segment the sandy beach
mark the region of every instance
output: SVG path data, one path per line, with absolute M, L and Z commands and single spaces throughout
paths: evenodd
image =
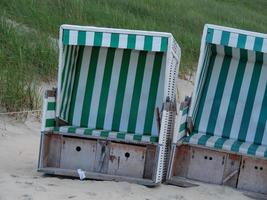
M 30 119 L 25 122 L 21 122 L 8 118 L 0 118 L 0 195 L 0 200 L 8 200 L 19 199 L 23 200 L 62 199 L 99 199 L 97 200 L 106 199 L 113 200 L 124 199 L 135 200 L 139 199 L 146 200 L 192 200 L 196 199 L 201 200 L 215 200 L 213 199 L 227 200 L 231 199 L 236 200 L 245 200 L 250 198 L 243 195 L 241 192 L 228 187 L 205 184 L 200 184 L 200 186 L 191 188 L 182 188 L 174 186 L 161 184 L 161 186 L 154 188 L 149 188 L 144 186 L 122 182 L 98 181 L 89 180 L 81 181 L 77 179 L 73 179 L 61 177 L 46 176 L 36 171 L 37 167 L 38 152 L 40 135 L 39 129 L 41 124 L 34 119 Z

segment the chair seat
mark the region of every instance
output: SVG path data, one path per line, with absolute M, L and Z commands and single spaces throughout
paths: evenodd
M 153 143 L 157 143 L 158 141 L 158 136 L 144 135 L 135 133 L 130 133 L 111 131 L 107 130 L 93 129 L 80 127 L 74 126 L 62 126 L 60 127 L 56 127 L 54 128 L 54 132 L 56 132 L 60 134 L 69 134 L 73 135 L 74 134 L 81 135 L 85 137 L 91 137 L 89 136 L 96 137 L 109 139 L 118 140 L 122 140 L 126 142 L 132 142 Z
M 213 136 L 200 133 L 196 133 L 184 138 L 182 142 L 185 144 L 199 145 L 202 146 L 218 149 L 231 152 L 238 153 L 243 155 L 247 155 L 260 157 L 263 158 L 267 158 L 267 146 L 263 145 L 259 145 L 254 143 L 246 142 L 242 142 L 234 139 L 230 139 L 217 136 Z

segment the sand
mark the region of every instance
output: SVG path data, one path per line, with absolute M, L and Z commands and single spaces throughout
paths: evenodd
M 123 199 L 136 200 L 140 199 L 145 200 L 195 200 L 212 200 L 216 199 L 223 200 L 227 200 L 231 199 L 236 200 L 244 200 L 249 199 L 240 192 L 232 188 L 215 185 L 204 184 L 200 184 L 200 186 L 187 189 L 168 185 L 164 185 L 154 188 L 149 188 L 144 186 L 122 182 L 100 181 L 87 180 L 81 181 L 77 179 L 73 179 L 60 177 L 44 176 L 43 174 L 36 171 L 37 167 L 40 133 L 39 131 L 40 123 L 35 120 L 27 120 L 25 123 L 16 121 L 13 119 L 0 117 L 0 200 L 11 200 L 16 199 L 27 200 L 38 199 L 36 200 L 49 199 L 81 199 L 106 199 L 113 200 Z

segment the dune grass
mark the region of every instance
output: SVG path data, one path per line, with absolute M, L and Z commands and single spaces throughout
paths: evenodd
M 18 33 L 14 29 L 14 35 L 5 34 L 4 26 L 0 30 L 0 36 L 5 46 L 1 45 L 1 68 L 8 63 L 9 67 L 8 70 L 15 71 L 15 67 L 23 69 L 25 67 L 31 71 L 30 73 L 34 80 L 47 80 L 55 76 L 57 65 L 57 55 L 54 55 L 55 51 L 52 47 L 43 43 L 48 42 L 44 39 L 50 37 L 58 38 L 58 31 L 60 24 L 64 23 L 86 25 L 147 30 L 171 32 L 179 43 L 182 49 L 182 58 L 180 72 L 181 76 L 193 72 L 196 68 L 198 57 L 201 36 L 203 27 L 205 23 L 210 23 L 240 28 L 262 32 L 267 32 L 267 1 L 263 0 L 188 0 L 188 1 L 176 0 L 94 0 L 0 0 L 0 11 L 4 17 L 25 25 L 37 31 L 32 35 Z M 27 59 L 21 60 L 15 37 L 21 38 L 20 45 L 26 46 L 20 49 L 23 56 L 34 55 L 34 59 Z M 5 53 L 5 50 L 11 52 L 15 51 L 17 56 L 12 57 Z M 28 75 L 26 72 L 21 78 Z M 33 45 L 35 49 L 31 49 Z

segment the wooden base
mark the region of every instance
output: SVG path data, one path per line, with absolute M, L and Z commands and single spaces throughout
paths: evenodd
M 107 180 L 128 181 L 150 186 L 157 185 L 155 182 L 157 154 L 157 145 L 136 145 L 98 139 L 93 139 L 72 137 L 55 134 L 42 134 L 38 170 L 49 174 L 53 174 L 78 177 L 77 169 L 81 169 L 86 172 L 86 178 L 89 178 L 101 180 Z
M 168 183 L 180 186 L 186 185 L 190 185 L 188 180 L 193 180 L 216 184 L 225 185 L 252 192 L 267 194 L 267 160 L 260 159 L 236 154 L 229 152 L 221 151 L 214 149 L 207 148 L 199 146 L 183 145 L 172 146 L 172 156 L 169 164 Z

